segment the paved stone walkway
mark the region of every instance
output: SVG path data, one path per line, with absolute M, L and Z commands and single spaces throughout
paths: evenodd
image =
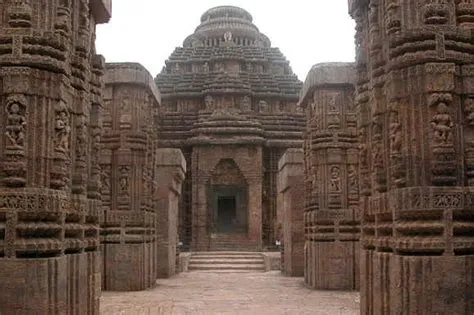
M 137 315 L 200 314 L 204 315 L 217 314 L 255 314 L 260 315 L 269 314 L 273 315 L 282 314 L 301 315 L 305 314 L 318 315 L 359 315 L 359 294 L 355 292 L 317 291 L 309 290 L 304 287 L 302 278 L 291 278 L 282 276 L 279 270 L 265 273 L 230 273 L 196 272 L 183 273 L 170 279 L 160 279 L 156 288 L 147 291 L 122 293 L 112 292 L 102 292 L 101 315 Z

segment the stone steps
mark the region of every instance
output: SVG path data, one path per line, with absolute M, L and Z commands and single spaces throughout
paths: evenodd
M 264 272 L 265 270 L 264 256 L 260 253 L 252 252 L 241 252 L 218 251 L 214 252 L 203 252 L 193 253 L 191 256 L 188 268 L 189 271 L 201 271 L 236 272 L 257 272 L 255 271 Z

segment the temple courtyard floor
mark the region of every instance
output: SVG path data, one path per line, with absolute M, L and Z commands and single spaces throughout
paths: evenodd
M 255 314 L 259 315 L 268 314 L 293 314 L 297 315 L 310 314 L 344 315 L 359 314 L 359 292 L 316 291 L 305 288 L 302 278 L 283 277 L 280 271 L 263 272 L 223 273 L 194 271 L 180 274 L 170 279 L 159 279 L 155 288 L 139 292 L 103 292 L 101 300 L 101 315 L 150 315 L 173 314 Z

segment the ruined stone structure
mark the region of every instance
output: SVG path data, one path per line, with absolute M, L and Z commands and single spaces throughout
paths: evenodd
M 156 277 L 157 243 L 156 216 L 163 210 L 159 208 L 156 195 L 158 183 L 157 171 L 155 165 L 156 143 L 158 124 L 160 96 L 151 76 L 145 68 L 138 64 L 128 63 L 118 64 L 106 64 L 104 98 L 102 147 L 100 157 L 102 207 L 104 216 L 101 223 L 103 267 L 103 288 L 107 290 L 122 291 L 141 290 L 154 286 Z
M 474 45 L 473 38 L 474 4 L 473 0 L 451 1 L 423 1 L 419 0 L 401 1 L 351 0 L 349 4 L 350 12 L 357 24 L 356 30 L 357 104 L 359 114 L 360 168 L 359 176 L 361 197 L 362 225 L 361 246 L 361 314 L 391 314 L 395 311 L 404 314 L 474 314 L 474 308 L 474 236 L 473 144 L 474 136 L 473 122 L 474 86 Z
M 189 168 L 184 185 L 183 198 L 180 210 L 180 238 L 187 247 L 191 246 L 193 250 L 230 249 L 260 250 L 265 245 L 274 244 L 274 227 L 276 215 L 276 184 L 278 161 L 285 150 L 292 147 L 301 147 L 304 118 L 297 108 L 298 94 L 301 84 L 293 73 L 288 62 L 277 48 L 273 48 L 269 39 L 253 24 L 251 15 L 243 9 L 229 6 L 211 8 L 202 15 L 200 25 L 169 58 L 163 70 L 155 80 L 162 94 L 164 112 L 160 140 L 161 147 L 182 148 Z
M 356 289 L 359 285 L 359 235 L 360 227 L 359 204 L 357 115 L 353 97 L 355 73 L 353 64 L 349 63 L 316 64 L 309 73 L 301 92 L 300 104 L 306 111 L 307 120 L 304 145 L 305 153 L 305 173 L 306 201 L 304 218 L 305 224 L 305 281 L 309 287 L 320 289 Z
M 178 273 L 177 266 L 179 266 L 179 247 L 178 226 L 179 202 L 181 198 L 182 188 L 182 184 L 186 171 L 186 162 L 182 152 L 178 149 L 158 149 L 156 152 L 155 165 L 155 169 L 158 185 L 156 194 L 157 222 L 156 228 L 157 234 L 157 255 L 156 259 L 157 275 L 158 278 L 165 278 L 170 277 Z
M 279 162 L 278 182 L 277 215 L 277 219 L 278 227 L 281 228 L 281 233 L 279 238 L 281 242 L 282 254 L 281 265 L 282 263 L 282 272 L 286 275 L 299 277 L 304 275 L 304 245 L 305 241 L 304 228 L 304 207 L 305 203 L 304 194 L 305 190 L 304 171 L 304 153 L 302 149 L 289 149 L 283 155 Z
M 59 1 L 48 0 L 36 1 L 19 0 L 2 2 L 0 6 L 0 101 L 3 107 L 0 116 L 0 314 L 99 314 L 100 284 L 99 223 L 100 212 L 99 167 L 93 161 L 98 158 L 101 127 L 100 120 L 102 81 L 104 59 L 94 53 L 95 25 L 110 20 L 110 1 L 93 0 Z

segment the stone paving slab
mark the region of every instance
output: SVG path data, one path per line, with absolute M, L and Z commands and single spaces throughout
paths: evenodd
M 303 315 L 359 315 L 359 292 L 323 291 L 316 291 L 305 288 L 302 278 L 291 278 L 282 276 L 278 270 L 265 273 L 214 273 L 193 271 L 195 272 L 183 273 L 170 279 L 159 279 L 155 288 L 139 292 L 103 292 L 101 300 L 101 315 L 166 315 L 173 314 L 182 315 L 241 314 L 276 315 L 280 314 Z

